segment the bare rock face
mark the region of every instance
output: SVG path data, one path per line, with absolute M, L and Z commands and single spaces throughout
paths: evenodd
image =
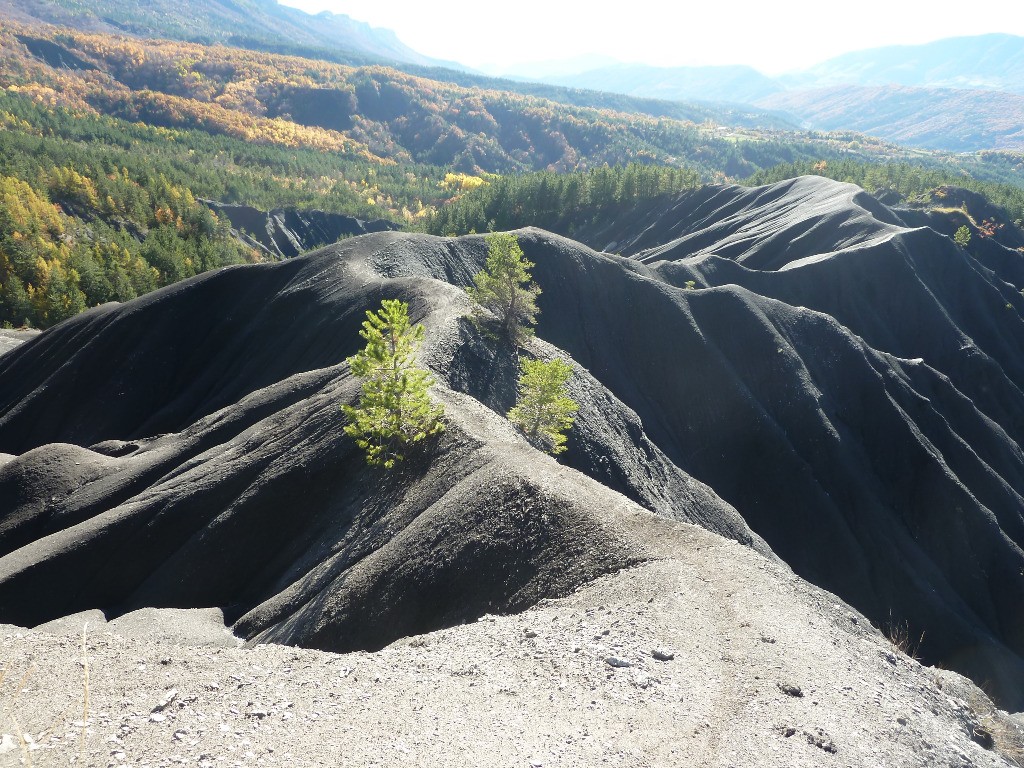
M 602 574 L 675 555 L 681 522 L 700 525 L 842 597 L 874 622 L 923 639 L 920 654 L 985 684 L 1005 708 L 1024 707 L 1024 453 L 1024 307 L 1010 250 L 984 264 L 930 228 L 915 228 L 855 187 L 811 177 L 758 189 L 714 188 L 682 196 L 660 211 L 645 210 L 613 236 L 633 258 L 611 256 L 538 229 L 517 232 L 543 293 L 534 354 L 568 356 L 576 364 L 571 389 L 581 408 L 562 467 L 522 443 L 502 417 L 514 397 L 515 351 L 490 343 L 463 317 L 471 309 L 462 290 L 487 257 L 485 240 L 388 233 L 353 238 L 297 259 L 206 274 L 126 304 L 92 309 L 0 358 L 0 475 L 0 621 L 30 626 L 91 608 L 115 615 L 147 607 L 218 607 L 243 638 L 334 650 L 376 649 L 399 638 L 568 594 Z M 343 361 L 359 347 L 358 324 L 384 298 L 402 298 L 428 330 L 423 360 L 439 378 L 435 394 L 448 407 L 449 431 L 392 475 L 369 470 L 343 431 L 339 404 L 353 400 L 359 387 Z M 832 737 L 806 727 L 793 732 L 823 755 Z

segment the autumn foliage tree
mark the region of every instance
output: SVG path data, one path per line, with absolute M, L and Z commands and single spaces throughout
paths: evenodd
M 397 300 L 383 300 L 380 311 L 367 311 L 360 335 L 366 342 L 366 347 L 347 360 L 354 374 L 364 378 L 361 395 L 356 406 L 345 405 L 341 408 L 350 421 L 344 429 L 366 453 L 367 464 L 390 468 L 405 458 L 408 449 L 426 438 L 443 430 L 443 406 L 431 401 L 428 391 L 433 382 L 432 375 L 416 363 L 416 352 L 422 342 L 424 330 L 421 324 L 411 325 L 407 303 Z

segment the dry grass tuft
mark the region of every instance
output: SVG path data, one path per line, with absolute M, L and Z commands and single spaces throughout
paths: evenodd
M 969 696 L 968 704 L 978 717 L 979 728 L 975 732 L 980 731 L 982 736 L 987 736 L 991 743 L 983 745 L 997 753 L 1014 764 L 1024 768 L 1024 725 L 1005 712 L 998 710 L 987 697 L 977 696 Z M 982 739 L 975 738 L 980 744 Z
M 899 622 L 893 620 L 890 613 L 890 619 L 879 628 L 897 651 L 915 660 L 919 660 L 919 652 L 925 637 L 923 630 L 916 639 L 912 636 L 908 621 Z

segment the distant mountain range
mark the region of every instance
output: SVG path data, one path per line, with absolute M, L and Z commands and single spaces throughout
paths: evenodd
M 326 12 L 314 15 L 278 3 L 274 0 L 147 0 L 141 3 L 130 0 L 90 0 L 86 2 L 71 2 L 67 0 L 0 0 L 0 15 L 25 23 L 42 22 L 89 31 L 130 34 L 141 37 L 162 38 L 209 44 L 216 43 L 286 53 L 308 54 L 314 52 L 329 54 L 331 59 L 351 64 L 394 63 L 463 68 L 458 64 L 424 56 L 403 44 L 391 30 L 376 28 L 345 15 Z
M 780 79 L 785 84 L 802 87 L 840 85 L 893 85 L 997 90 L 1024 94 L 1024 37 L 1005 34 L 987 34 L 978 36 L 949 38 L 921 45 L 883 47 L 844 54 L 802 72 Z
M 782 90 L 783 86 L 777 81 L 748 66 L 664 67 L 620 63 L 572 75 L 551 77 L 548 81 L 558 85 L 626 93 L 630 95 L 675 100 L 693 100 L 742 103 L 753 103 L 759 99 Z
M 917 46 L 891 46 L 846 53 L 805 70 L 792 72 L 772 78 L 749 66 L 656 67 L 651 65 L 610 62 L 589 69 L 567 68 L 564 62 L 550 62 L 546 70 L 538 64 L 529 69 L 534 79 L 570 87 L 595 88 L 637 96 L 687 100 L 722 101 L 752 103 L 772 94 L 783 91 L 844 85 L 921 87 L 993 90 L 1024 94 L 1024 37 L 1005 34 L 989 34 L 970 37 L 949 38 Z M 518 76 L 528 70 L 515 69 L 509 76 Z
M 526 81 L 541 81 L 547 78 L 565 77 L 621 64 L 619 60 L 607 54 L 585 54 L 564 59 L 554 59 L 516 64 L 512 67 L 493 65 L 480 66 L 481 71 L 491 76 Z
M 824 130 L 855 130 L 901 144 L 931 149 L 966 151 L 981 149 L 1024 149 L 1024 95 L 996 91 L 890 85 L 886 86 L 839 86 L 778 92 L 758 100 L 757 105 L 797 116 L 805 123 Z
M 1001 34 L 946 39 L 922 45 L 885 47 L 844 54 L 808 69 L 771 78 L 748 66 L 682 67 L 669 68 L 619 63 L 570 74 L 552 72 L 539 78 L 560 86 L 610 91 L 640 97 L 753 105 L 770 110 L 781 110 L 806 127 L 825 130 L 856 130 L 911 146 L 962 151 L 985 149 L 1024 149 L 1024 37 Z
M 459 64 L 425 57 L 402 43 L 390 30 L 375 28 L 344 15 L 325 13 L 312 15 L 271 0 L 151 0 L 143 4 L 122 0 L 0 0 L 0 16 L 24 23 L 49 23 L 89 31 L 225 45 L 323 59 L 351 65 L 389 64 L 416 74 L 465 86 L 517 92 L 581 106 L 645 113 L 652 116 L 769 129 L 796 127 L 826 131 L 857 131 L 911 147 L 963 152 L 994 149 L 1024 150 L 1024 37 L 1004 34 L 951 38 L 921 45 L 884 47 L 844 54 L 805 70 L 770 78 L 750 66 L 664 67 L 618 63 L 603 54 L 522 65 L 501 80 L 485 77 Z

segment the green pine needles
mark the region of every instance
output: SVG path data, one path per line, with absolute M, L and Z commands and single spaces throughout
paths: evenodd
M 399 300 L 384 300 L 378 312 L 368 311 L 360 335 L 367 343 L 361 351 L 347 360 L 354 374 L 364 378 L 360 399 L 356 406 L 343 405 L 342 410 L 350 421 L 343 429 L 366 453 L 367 464 L 390 468 L 405 458 L 406 451 L 413 445 L 443 430 L 443 406 L 431 401 L 427 390 L 434 383 L 430 373 L 416 364 L 416 353 L 423 339 L 423 325 L 411 325 L 408 313 L 408 304 Z
M 350 422 L 343 428 L 365 452 L 367 463 L 389 469 L 404 460 L 409 448 L 444 429 L 442 405 L 432 401 L 428 392 L 434 381 L 430 373 L 416 364 L 416 355 L 424 336 L 423 325 L 410 323 L 407 303 L 397 300 L 384 300 L 379 311 L 367 311 L 360 333 L 367 346 L 347 360 L 354 375 L 364 378 L 358 403 L 340 407 Z M 534 265 L 526 259 L 514 234 L 497 233 L 486 236 L 489 251 L 486 268 L 474 277 L 475 286 L 467 289 L 469 295 L 498 319 L 504 338 L 517 345 L 529 339 L 538 311 L 535 301 L 541 290 L 531 281 L 530 270 Z M 579 405 L 569 397 L 567 384 L 572 374 L 571 364 L 559 359 L 548 361 L 521 358 L 517 403 L 506 415 L 532 445 L 553 455 L 566 451 L 566 432 L 572 427 Z
M 538 312 L 536 300 L 541 291 L 537 285 L 531 281 L 530 269 L 536 265 L 525 258 L 515 235 L 510 233 L 491 233 L 485 237 L 488 247 L 488 256 L 484 270 L 473 276 L 475 286 L 467 288 L 467 292 L 474 301 L 497 318 L 501 335 L 514 344 L 521 344 L 532 334 Z
M 513 233 L 491 233 L 486 236 L 488 256 L 484 270 L 474 275 L 474 286 L 466 289 L 470 298 L 496 318 L 500 336 L 517 346 L 525 343 L 532 335 L 538 311 L 536 301 L 542 290 L 533 281 L 530 271 L 535 265 L 526 258 Z M 560 359 L 549 361 L 521 359 L 517 403 L 506 415 L 532 445 L 553 455 L 566 451 L 566 431 L 571 428 L 579 405 L 568 396 L 567 384 L 572 372 L 571 366 Z
M 565 451 L 566 431 L 571 428 L 579 405 L 568 396 L 567 383 L 573 371 L 569 364 L 557 358 L 548 362 L 523 358 L 520 362 L 517 403 L 508 413 L 509 420 L 521 430 L 531 444 L 553 455 Z

